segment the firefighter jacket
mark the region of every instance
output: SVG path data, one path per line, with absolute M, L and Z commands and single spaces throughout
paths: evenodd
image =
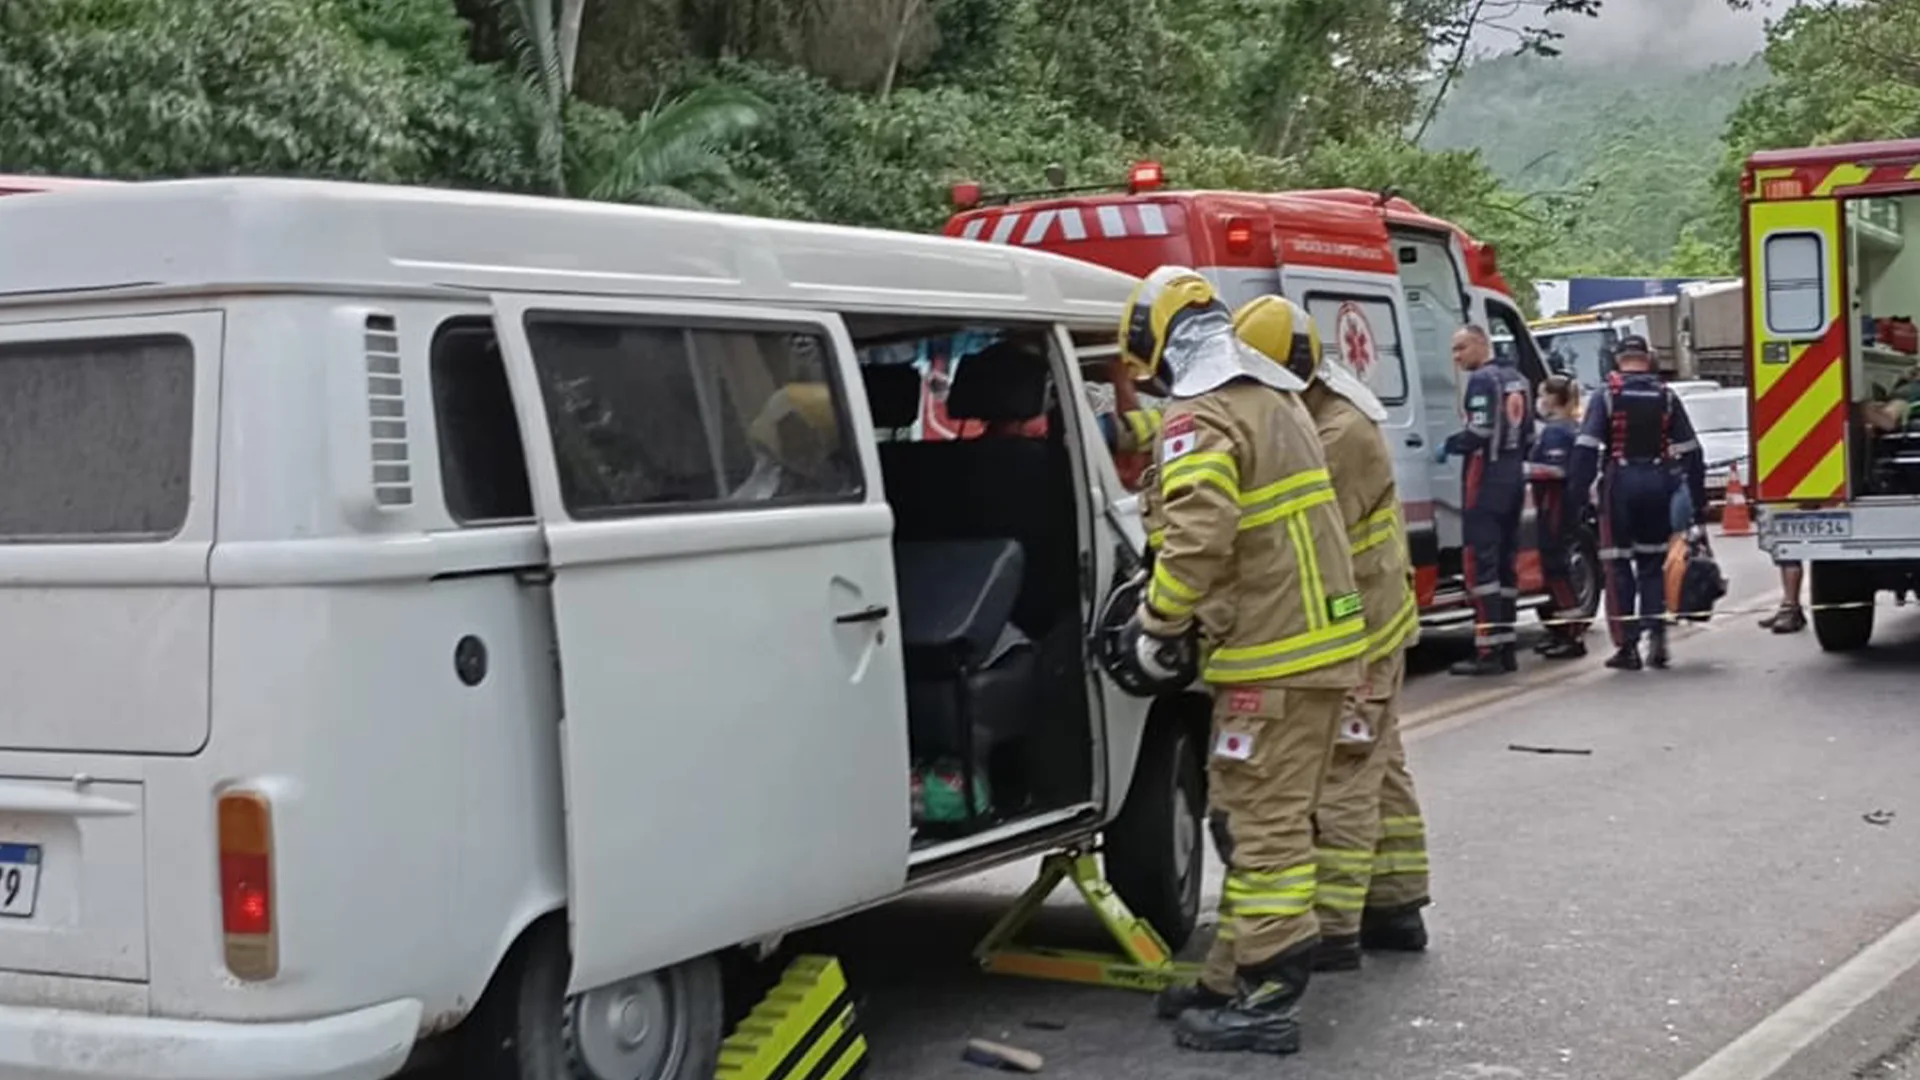
M 1410 555 L 1394 473 L 1391 451 L 1378 424 L 1351 401 L 1317 380 L 1301 396 L 1316 423 L 1348 541 L 1356 586 L 1361 594 L 1367 633 L 1366 659 L 1369 664 L 1411 644 L 1418 639 L 1419 614 Z
M 1236 379 L 1206 393 L 1174 402 L 1165 410 L 1158 460 L 1159 505 L 1148 528 L 1159 527 L 1160 539 L 1147 594 L 1144 628 L 1151 634 L 1175 637 L 1198 621 L 1208 647 L 1202 677 L 1213 684 L 1257 683 L 1298 688 L 1346 689 L 1360 683 L 1367 633 L 1344 526 L 1313 420 L 1297 397 L 1246 379 Z

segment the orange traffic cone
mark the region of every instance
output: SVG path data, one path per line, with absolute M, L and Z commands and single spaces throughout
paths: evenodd
M 1723 535 L 1731 537 L 1753 535 L 1755 531 L 1744 487 L 1740 478 L 1739 465 L 1730 467 L 1722 519 Z

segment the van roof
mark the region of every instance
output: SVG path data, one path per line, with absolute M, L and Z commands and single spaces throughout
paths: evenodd
M 540 197 L 254 177 L 92 186 L 0 201 L 0 250 L 32 253 L 32 257 L 0 260 L 0 301 L 42 300 L 50 293 L 114 290 L 169 291 L 558 291 L 611 296 L 728 300 L 881 312 L 1025 315 L 1070 320 L 1113 320 L 1137 281 L 1117 271 L 1045 253 L 976 244 L 933 236 Z

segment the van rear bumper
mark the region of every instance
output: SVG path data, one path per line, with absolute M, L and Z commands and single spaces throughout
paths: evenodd
M 423 1012 L 421 1002 L 408 999 L 318 1019 L 273 1023 L 202 1021 L 123 1016 L 64 1009 L 0 1006 L 0 1075 L 12 1080 L 379 1080 L 399 1070 L 416 1040 Z

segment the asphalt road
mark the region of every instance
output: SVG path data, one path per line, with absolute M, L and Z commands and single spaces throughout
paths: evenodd
M 1850 958 L 1920 909 L 1920 808 L 1912 796 L 1920 736 L 1911 698 L 1920 651 L 1920 610 L 1884 609 L 1874 651 L 1854 659 L 1822 655 L 1809 634 L 1781 638 L 1758 630 L 1747 612 L 1676 638 L 1674 670 L 1633 674 L 1605 672 L 1600 632 L 1586 663 L 1529 667 L 1504 681 L 1458 680 L 1437 672 L 1466 649 L 1457 634 L 1429 643 L 1409 692 L 1410 752 L 1430 820 L 1437 904 L 1428 911 L 1434 946 L 1424 957 L 1371 957 L 1364 972 L 1317 978 L 1305 1008 L 1306 1050 L 1284 1065 L 1286 1077 L 1460 1080 L 1620 1080 L 1710 1078 L 1920 1076 L 1920 943 L 1864 982 Z M 876 1075 L 894 1080 L 958 1080 L 980 1074 L 958 1056 L 970 1036 L 1009 1042 L 1045 1055 L 1045 1074 L 1063 1080 L 1200 1079 L 1274 1075 L 1272 1059 L 1178 1052 L 1142 994 L 982 976 L 968 951 L 1028 878 L 1013 868 L 910 899 L 808 935 L 797 945 L 840 955 L 860 997 Z M 1773 602 L 1773 573 L 1747 540 L 1721 543 L 1734 583 L 1733 608 L 1764 608 Z M 1050 944 L 1100 946 L 1090 916 L 1058 897 L 1035 932 Z M 1511 742 L 1591 750 L 1589 756 L 1546 756 L 1510 751 Z M 1798 1014 L 1768 1019 L 1831 974 Z M 1708 1061 L 1744 1034 L 1745 1059 Z

